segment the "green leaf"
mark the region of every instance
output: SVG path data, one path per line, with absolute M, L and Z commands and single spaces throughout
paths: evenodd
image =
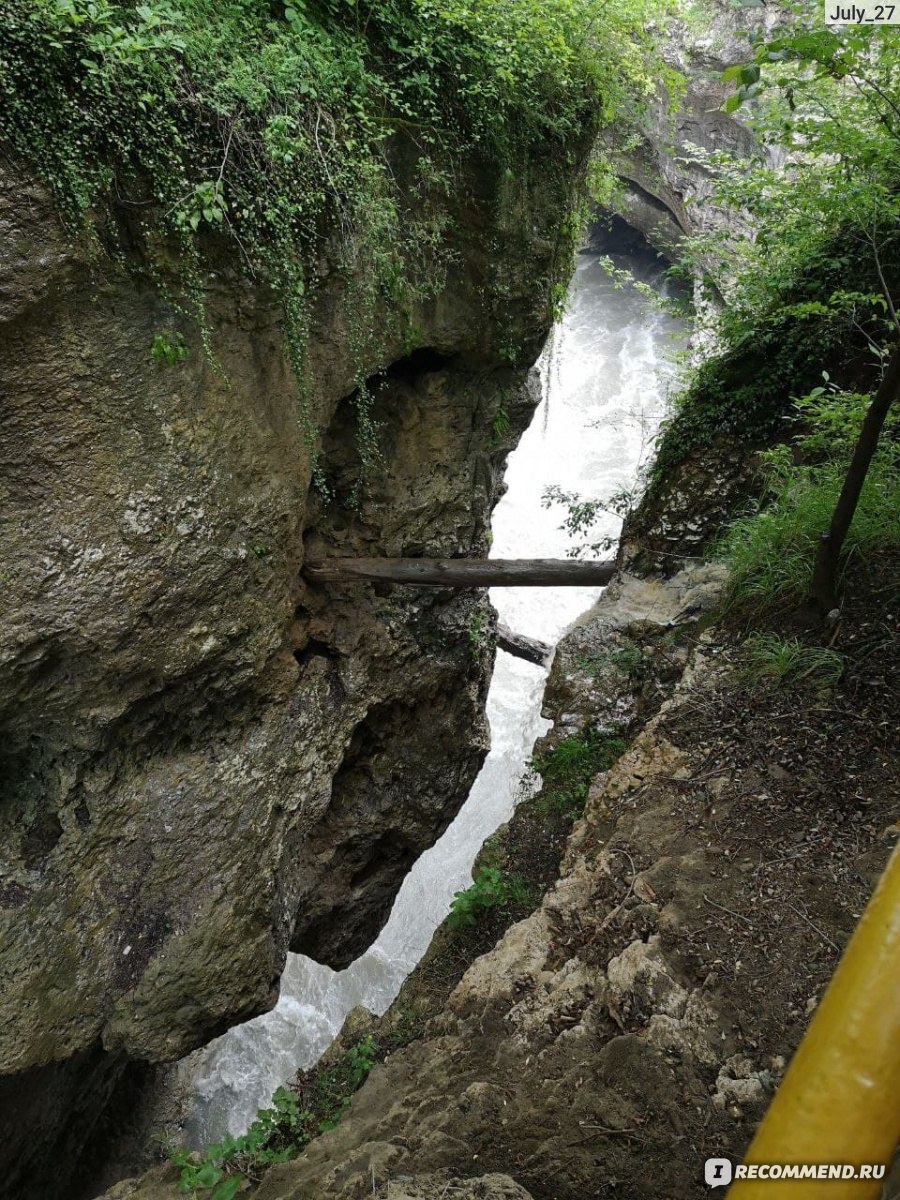
M 211 1200 L 233 1200 L 242 1182 L 240 1176 L 225 1179 L 217 1186 L 210 1199 Z
M 197 1173 L 196 1178 L 196 1182 L 198 1186 L 207 1187 L 212 1187 L 222 1178 L 222 1171 L 212 1163 L 207 1162 L 202 1164 Z

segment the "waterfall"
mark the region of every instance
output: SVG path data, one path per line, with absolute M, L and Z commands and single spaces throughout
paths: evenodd
M 194 1146 L 245 1129 L 278 1086 L 317 1061 L 339 1031 L 347 1014 L 358 1005 L 383 1014 L 428 946 L 455 893 L 471 883 L 471 865 L 484 840 L 509 817 L 520 794 L 534 741 L 550 726 L 540 715 L 547 671 L 499 651 L 487 703 L 493 746 L 464 806 L 437 845 L 420 857 L 404 882 L 387 923 L 372 948 L 339 973 L 297 955 L 289 954 L 276 1009 L 233 1029 L 187 1061 L 191 1109 L 186 1128 L 187 1141 Z M 557 506 L 546 508 L 541 500 L 548 485 L 559 485 L 588 499 L 606 499 L 621 488 L 631 487 L 650 448 L 665 406 L 666 352 L 682 329 L 633 287 L 613 283 L 595 255 L 581 255 L 572 283 L 567 312 L 554 334 L 554 351 L 543 358 L 543 400 L 507 465 L 507 491 L 494 513 L 492 555 L 499 557 L 563 557 L 573 542 L 560 527 L 564 512 Z M 600 588 L 491 589 L 491 598 L 505 624 L 515 631 L 554 644 L 574 620 L 597 600 Z M 590 537 L 618 537 L 620 519 L 610 512 L 593 529 Z M 622 262 L 651 283 L 661 279 L 660 267 L 632 259 Z

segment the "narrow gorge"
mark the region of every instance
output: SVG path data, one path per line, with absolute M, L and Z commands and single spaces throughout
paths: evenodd
M 503 457 L 534 405 L 521 368 L 503 362 L 476 282 L 487 272 L 481 244 L 460 249 L 466 270 L 422 321 L 418 350 L 387 341 L 371 364 L 388 469 L 357 508 L 317 499 L 297 418 L 298 393 L 284 365 L 275 315 L 224 279 L 210 318 L 228 384 L 197 355 L 168 370 L 146 358 L 155 331 L 178 320 L 128 275 L 81 262 L 61 244 L 46 202 L 31 188 L 24 213 L 9 179 L 4 229 L 17 254 L 6 297 L 6 441 L 4 544 L 6 606 L 4 809 L 12 872 L 5 880 L 4 1086 L 24 1125 L 66 1139 L 82 1137 L 64 1096 L 88 1121 L 131 1061 L 169 1061 L 273 1002 L 288 945 L 340 968 L 373 939 L 409 866 L 446 826 L 468 791 L 488 747 L 483 712 L 489 669 L 489 611 L 476 594 L 439 592 L 333 595 L 301 585 L 303 552 L 476 554 L 484 550 Z M 343 345 L 340 296 L 325 292 L 311 342 L 330 489 L 344 498 L 355 481 L 354 368 Z M 553 197 L 519 196 L 511 191 L 492 240 L 507 263 L 503 336 L 514 335 L 535 354 L 545 332 L 532 290 L 533 256 L 553 254 Z M 6 1175 L 25 1180 L 35 1169 L 12 1136 Z M 468 630 L 481 613 L 486 639 L 474 646 Z

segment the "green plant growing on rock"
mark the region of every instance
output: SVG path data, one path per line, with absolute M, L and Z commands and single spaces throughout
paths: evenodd
M 153 361 L 169 366 L 174 366 L 183 361 L 187 356 L 189 351 L 183 335 L 177 332 L 164 331 L 154 337 L 150 350 L 150 356 Z
M 353 1093 L 357 1091 L 368 1076 L 376 1060 L 377 1049 L 374 1036 L 367 1035 L 349 1047 L 336 1064 L 323 1070 L 316 1079 L 315 1085 L 318 1101 L 316 1108 L 324 1112 L 318 1125 L 319 1132 L 326 1132 L 337 1127 L 343 1114 L 350 1105 Z
M 596 678 L 613 668 L 617 669 L 637 683 L 643 681 L 650 672 L 650 661 L 637 643 L 630 642 L 618 650 L 585 656 L 578 660 L 579 669 Z
M 491 435 L 489 445 L 490 449 L 496 449 L 502 445 L 510 430 L 511 424 L 508 413 L 505 408 L 501 407 L 493 419 L 491 427 Z
M 351 1102 L 352 1096 L 364 1082 L 375 1063 L 378 1050 L 374 1037 L 369 1035 L 354 1043 L 335 1059 L 304 1073 L 297 1091 L 282 1086 L 274 1093 L 271 1107 L 260 1110 L 247 1132 L 237 1137 L 227 1135 L 220 1142 L 208 1145 L 202 1152 L 173 1148 L 168 1155 L 179 1172 L 179 1190 L 192 1196 L 203 1194 L 203 1200 L 232 1200 L 247 1181 L 257 1182 L 269 1167 L 293 1159 L 319 1134 L 335 1128 Z
M 470 644 L 473 649 L 477 651 L 481 648 L 484 638 L 487 619 L 487 615 L 481 608 L 472 613 L 469 625 L 468 634 Z
M 235 1137 L 228 1135 L 220 1142 L 208 1145 L 202 1153 L 179 1148 L 170 1151 L 170 1159 L 179 1170 L 179 1191 L 193 1195 L 210 1189 L 210 1200 L 231 1200 L 242 1185 L 244 1179 L 258 1179 L 263 1170 L 277 1163 L 288 1161 L 298 1153 L 309 1140 L 308 1126 L 314 1114 L 300 1110 L 297 1096 L 287 1088 L 279 1088 L 274 1094 L 271 1108 L 261 1110 L 245 1134 Z
M 590 727 L 576 735 L 571 735 L 561 741 L 546 754 L 537 756 L 532 761 L 532 768 L 541 778 L 541 791 L 537 800 L 538 806 L 545 812 L 557 812 L 568 818 L 577 817 L 583 810 L 591 780 L 598 772 L 608 769 L 626 750 L 626 744 L 618 732 L 604 732 Z
M 481 867 L 470 888 L 455 893 L 447 923 L 453 929 L 459 930 L 475 925 L 482 916 L 493 910 L 528 905 L 532 899 L 531 889 L 518 874 L 504 874 L 498 867 Z

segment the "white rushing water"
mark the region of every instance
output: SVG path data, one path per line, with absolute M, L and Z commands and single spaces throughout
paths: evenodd
M 399 891 L 389 920 L 371 949 L 340 973 L 297 955 L 289 954 L 276 1009 L 231 1030 L 190 1060 L 191 1112 L 185 1133 L 192 1146 L 245 1130 L 277 1086 L 317 1060 L 338 1033 L 348 1013 L 359 1004 L 379 1015 L 387 1009 L 448 911 L 454 893 L 470 885 L 472 862 L 485 839 L 512 814 L 535 740 L 550 726 L 540 715 L 547 671 L 499 651 L 487 703 L 492 748 L 465 804 L 438 844 L 419 858 Z M 607 499 L 620 488 L 631 486 L 651 444 L 665 404 L 666 354 L 678 324 L 656 310 L 634 287 L 616 288 L 594 255 L 581 255 L 572 285 L 568 312 L 555 333 L 554 350 L 543 358 L 544 400 L 510 459 L 506 476 L 508 489 L 494 513 L 492 557 L 563 557 L 574 543 L 560 527 L 565 511 L 543 506 L 543 490 L 555 484 L 589 499 Z M 554 644 L 575 619 L 595 602 L 599 588 L 492 589 L 491 598 L 503 622 L 515 631 Z M 620 520 L 609 514 L 592 529 L 590 538 L 618 535 Z M 642 274 L 652 279 L 659 269 L 647 268 Z

